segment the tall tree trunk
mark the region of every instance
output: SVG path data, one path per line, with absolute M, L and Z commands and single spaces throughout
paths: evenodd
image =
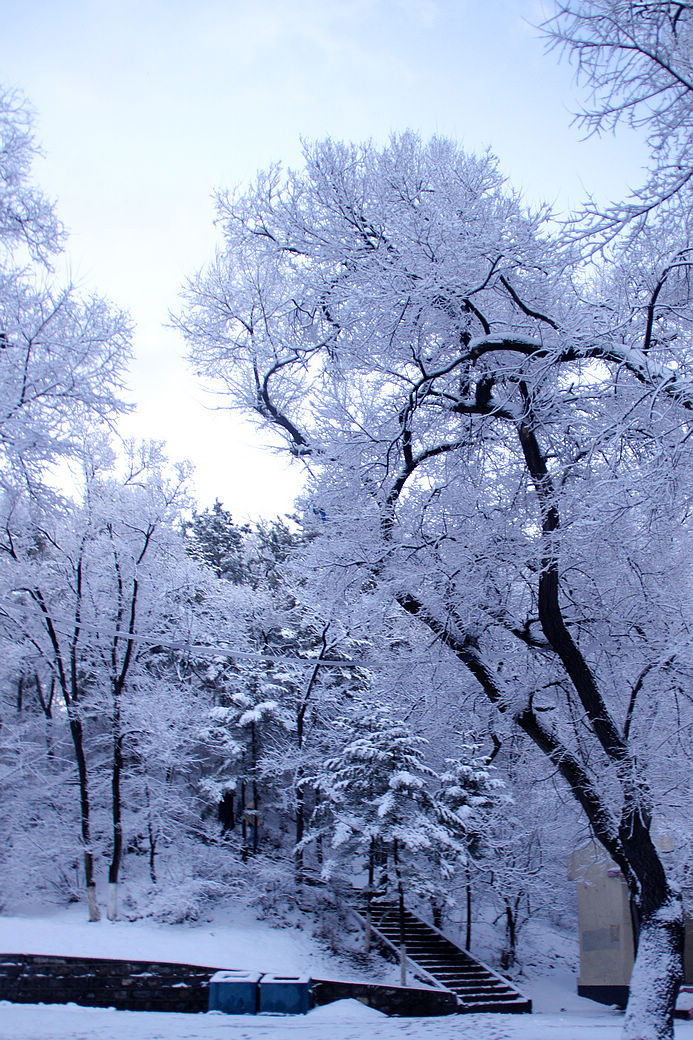
M 669 896 L 657 910 L 642 917 L 638 947 L 630 982 L 630 990 L 624 1026 L 624 1040 L 670 1040 L 674 1035 L 674 1010 L 677 993 L 683 980 L 683 963 L 684 929 L 680 898 Z
M 639 910 L 642 936 L 646 933 L 643 948 L 639 946 L 631 983 L 631 993 L 626 1020 L 625 1040 L 673 1040 L 673 1018 L 675 997 L 683 977 L 683 914 L 681 897 L 668 884 L 662 862 L 651 838 L 649 816 L 642 806 L 647 794 L 639 780 L 636 764 L 631 758 L 599 694 L 585 661 L 564 627 L 559 610 L 553 631 L 549 623 L 544 630 L 551 633 L 551 646 L 566 641 L 576 688 L 585 694 L 583 704 L 585 718 L 589 723 L 596 719 L 594 730 L 608 758 L 619 771 L 625 807 L 619 820 L 586 765 L 551 730 L 546 728 L 530 705 L 514 713 L 514 721 L 554 765 L 589 820 L 595 836 L 624 874 L 634 906 Z M 414 595 L 400 595 L 397 600 L 407 612 L 418 617 L 452 650 L 480 683 L 490 702 L 505 712 L 504 692 L 472 640 L 458 638 L 445 624 L 426 610 Z M 585 674 L 587 691 L 581 691 L 581 673 Z M 555 600 L 550 609 L 557 610 Z
M 83 741 L 83 731 L 81 719 L 77 715 L 74 708 L 71 704 L 68 708 L 69 724 L 77 764 L 80 800 L 80 823 L 82 847 L 89 921 L 94 922 L 100 920 L 100 913 L 96 896 L 93 855 L 91 850 L 90 819 L 90 802 L 87 767 Z
M 259 847 L 259 794 L 257 782 L 254 777 L 252 786 L 253 792 L 252 821 L 253 845 L 253 853 L 257 854 Z
M 366 907 L 366 923 L 364 945 L 364 951 L 367 956 L 370 952 L 372 937 L 372 902 L 374 891 L 375 859 L 375 841 L 372 837 L 370 841 L 368 860 L 368 881 L 366 893 L 367 904 Z
M 668 1040 L 673 1037 L 673 1018 L 676 995 L 683 977 L 683 918 L 681 898 L 672 892 L 650 832 L 651 822 L 648 794 L 628 746 L 629 724 L 621 731 L 606 706 L 596 678 L 565 623 L 560 602 L 560 572 L 555 540 L 560 527 L 560 516 L 551 474 L 537 439 L 530 395 L 524 383 L 519 384 L 526 412 L 517 429 L 529 475 L 535 488 L 541 510 L 543 539 L 542 564 L 538 585 L 538 610 L 542 631 L 569 677 L 593 733 L 610 763 L 619 771 L 624 806 L 618 826 L 618 835 L 604 822 L 611 813 L 591 782 L 589 788 L 597 803 L 587 813 L 600 840 L 624 872 L 634 907 L 640 914 L 640 939 L 631 984 L 625 1031 L 626 1040 Z M 573 792 L 584 807 L 586 791 L 572 784 Z
M 302 775 L 302 771 L 299 766 L 297 771 L 295 785 L 296 820 L 295 823 L 295 872 L 297 884 L 301 884 L 303 879 L 303 870 L 304 866 L 303 857 L 303 852 L 301 846 L 305 831 L 305 793 Z
M 109 920 L 117 920 L 118 912 L 118 892 L 119 872 L 122 854 L 122 819 L 121 782 L 123 762 L 123 755 L 122 750 L 123 738 L 120 732 L 120 714 L 117 700 L 113 726 L 112 791 L 112 854 L 109 866 L 107 915 Z
M 239 813 L 241 821 L 241 826 L 242 844 L 241 855 L 243 862 L 247 861 L 249 852 L 248 845 L 248 821 L 246 801 L 246 785 L 245 781 L 241 781 L 239 788 Z
M 515 909 L 507 899 L 505 901 L 505 920 L 506 924 L 505 935 L 505 946 L 502 952 L 500 960 L 500 965 L 503 971 L 507 971 L 515 964 L 516 960 L 517 928 Z
M 404 910 L 404 900 L 403 887 L 401 882 L 398 878 L 398 901 L 399 921 L 400 955 L 400 984 L 406 987 L 407 979 L 406 965 L 407 957 L 406 932 L 406 926 Z
M 467 950 L 471 950 L 472 932 L 472 892 L 468 867 L 466 873 L 466 924 L 465 947 Z
M 661 860 L 651 838 L 648 821 L 643 819 L 640 812 L 632 811 L 625 815 L 621 827 L 621 840 L 626 854 L 629 871 L 625 874 L 632 900 L 639 922 L 636 957 L 631 979 L 624 1031 L 624 1040 L 670 1040 L 673 1036 L 673 1020 L 676 997 L 683 980 L 684 924 L 682 898 L 669 884 Z
M 398 844 L 396 840 L 393 843 L 393 855 L 394 867 L 397 881 L 399 928 L 400 954 L 400 984 L 405 987 L 407 980 L 406 963 L 407 957 L 406 934 L 406 925 L 404 899 L 404 889 L 401 874 L 399 867 L 398 852 Z
M 149 870 L 150 878 L 153 884 L 157 884 L 156 861 L 156 854 L 157 840 L 152 819 L 150 790 L 147 782 L 145 779 L 145 793 L 147 812 L 147 826 L 149 846 Z
M 296 852 L 295 857 L 297 882 L 301 883 L 303 872 L 303 856 L 302 851 L 299 847 L 304 837 L 305 830 L 306 806 L 304 772 L 301 764 L 304 739 L 306 713 L 315 684 L 317 680 L 320 664 L 327 653 L 327 634 L 330 626 L 329 622 L 323 630 L 321 638 L 321 648 L 305 690 L 299 698 L 296 707 L 296 738 L 299 755 L 299 765 L 296 773 L 295 788 L 296 814 Z
M 43 713 L 45 722 L 45 738 L 48 758 L 51 765 L 55 758 L 55 753 L 52 732 L 52 708 L 55 692 L 56 682 L 55 677 L 51 678 L 50 692 L 47 698 L 44 694 L 43 687 L 38 672 L 34 672 L 34 681 L 37 697 Z
M 254 855 L 258 852 L 259 842 L 259 815 L 258 811 L 259 799 L 257 779 L 258 746 L 256 726 L 254 722 L 251 725 L 252 772 L 252 809 L 251 813 L 252 839 L 252 847 Z
M 316 857 L 318 865 L 321 869 L 324 862 L 324 851 L 323 836 L 319 832 L 316 844 Z M 314 790 L 314 804 L 313 811 L 316 812 L 319 804 L 319 793 Z

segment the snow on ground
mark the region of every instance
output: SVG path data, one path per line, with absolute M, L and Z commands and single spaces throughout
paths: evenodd
M 0 1004 L 0 1040 L 327 1040 L 402 1040 L 620 1040 L 622 1017 L 604 1008 L 588 1016 L 576 1012 L 545 1013 L 517 1016 L 489 1015 L 452 1016 L 434 1019 L 390 1018 L 350 1000 L 315 1009 L 305 1016 L 228 1016 L 219 1014 L 189 1015 L 169 1013 L 122 1012 L 105 1009 L 79 1008 L 73 1005 L 59 1006 Z M 693 1022 L 676 1022 L 676 1040 L 693 1040 Z
M 258 921 L 251 911 L 239 905 L 208 922 L 197 924 L 159 924 L 150 920 L 87 923 L 84 905 L 78 904 L 38 917 L 28 916 L 0 917 L 0 950 L 9 953 L 30 953 L 178 962 L 231 969 L 254 970 L 269 973 L 288 973 L 365 981 L 396 981 L 399 971 L 383 962 L 382 973 L 376 980 L 372 974 L 334 956 L 311 935 L 294 927 L 274 927 L 265 921 Z
M 545 970 L 520 986 L 534 1000 L 535 1014 L 522 1016 L 480 1015 L 439 1018 L 390 1018 L 351 999 L 315 1009 L 305 1016 L 228 1016 L 217 1013 L 199 1015 L 133 1012 L 65 1005 L 23 1005 L 0 1002 L 0 1040 L 327 1040 L 454 1040 L 620 1040 L 622 1014 L 576 996 L 574 972 L 560 958 L 554 970 Z M 367 977 L 349 964 L 332 958 L 314 938 L 294 928 L 273 928 L 244 909 L 234 910 L 230 917 L 199 925 L 159 925 L 149 922 L 87 924 L 83 907 L 79 906 L 40 917 L 0 917 L 0 951 L 165 960 L 276 972 L 347 978 Z M 693 1040 L 693 1021 L 676 1023 L 676 1040 Z

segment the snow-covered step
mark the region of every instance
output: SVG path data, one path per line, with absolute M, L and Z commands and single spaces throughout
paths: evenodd
M 471 956 L 469 952 L 458 947 L 436 929 L 422 921 L 409 910 L 404 910 L 405 942 L 408 959 L 444 987 L 457 995 L 459 1011 L 465 1013 L 498 1012 L 509 1013 L 531 1012 L 531 1002 L 515 988 L 513 984 Z M 400 941 L 400 920 L 398 907 L 392 903 L 372 902 L 371 907 L 371 921 L 373 929 L 396 948 Z

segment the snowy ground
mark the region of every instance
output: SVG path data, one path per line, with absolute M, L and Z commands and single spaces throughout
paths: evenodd
M 337 959 L 311 935 L 294 927 L 272 927 L 268 922 L 258 921 L 251 911 L 239 906 L 210 923 L 173 925 L 156 923 L 149 920 L 87 923 L 84 906 L 77 905 L 40 916 L 0 917 L 0 950 L 6 952 L 167 961 L 275 973 L 285 973 L 373 981 L 373 976 L 360 971 L 351 963 Z M 397 982 L 398 971 L 384 964 L 387 981 Z
M 391 1019 L 354 1001 L 341 1001 L 299 1017 L 198 1015 L 128 1012 L 57 1005 L 16 1005 L 0 1001 L 0 1040 L 294 1040 L 405 1040 L 609 1040 L 619 1040 L 622 1015 L 575 996 L 575 975 L 563 966 L 522 987 L 534 1001 L 535 1013 L 530 1016 L 455 1016 L 433 1019 Z M 233 926 L 220 921 L 198 926 L 164 926 L 146 922 L 85 924 L 83 907 L 38 918 L 0 918 L 0 950 L 6 951 L 166 960 L 329 977 L 356 978 L 364 976 L 352 966 L 330 957 L 315 940 L 296 929 L 276 929 L 256 920 L 244 910 L 233 914 Z M 693 1040 L 693 1022 L 677 1022 L 676 1040 Z
M 539 1010 L 530 1016 L 487 1015 L 421 1019 L 389 1018 L 350 999 L 315 1009 L 305 1016 L 229 1016 L 217 1014 L 193 1015 L 131 1012 L 62 1006 L 0 1004 L 0 1039 L 5 1040 L 294 1040 L 363 1040 L 364 1035 L 373 1040 L 538 1040 L 619 1040 L 622 1016 L 606 1010 L 553 1012 Z M 677 1022 L 676 1040 L 693 1040 L 693 1022 Z

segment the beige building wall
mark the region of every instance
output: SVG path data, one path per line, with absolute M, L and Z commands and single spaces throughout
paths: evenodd
M 580 965 L 579 986 L 628 986 L 634 961 L 633 931 L 631 921 L 627 887 L 623 878 L 609 858 L 594 845 L 588 845 L 576 851 L 571 858 L 570 878 L 576 881 L 580 948 Z
M 634 961 L 633 932 L 627 887 L 620 872 L 602 849 L 594 843 L 589 843 L 576 851 L 571 857 L 569 879 L 576 881 L 580 954 L 580 972 L 578 980 L 578 992 L 607 1003 L 625 1003 Z M 693 983 L 693 921 L 687 918 L 684 961 L 685 983 Z

